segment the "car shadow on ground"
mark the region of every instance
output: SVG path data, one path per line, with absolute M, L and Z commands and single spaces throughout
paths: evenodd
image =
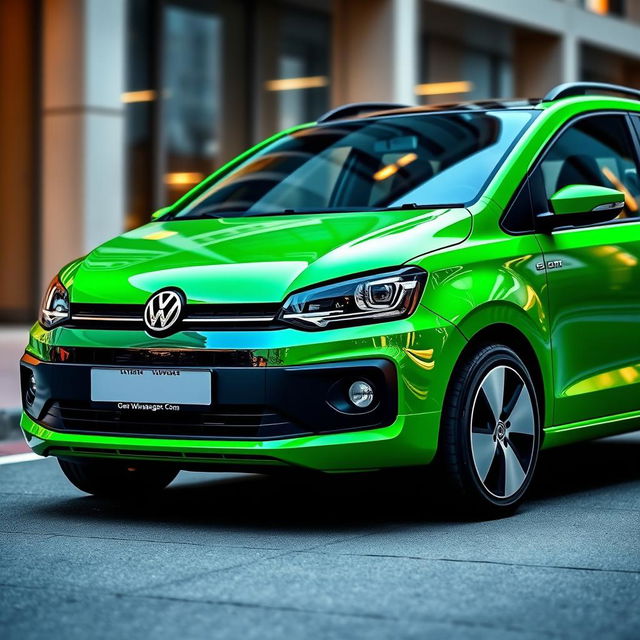
M 214 526 L 218 529 L 244 528 L 248 530 L 354 532 L 370 526 L 376 526 L 461 521 L 461 516 L 442 499 L 437 475 L 428 469 L 333 476 L 310 474 L 282 474 L 274 476 L 245 474 L 190 474 L 155 497 L 128 501 L 107 500 L 90 497 L 48 501 L 48 505 L 40 507 L 48 516 L 122 522 L 130 524 L 156 522 L 165 526 L 177 525 Z M 586 493 L 634 484 L 640 489 L 640 437 L 636 435 L 601 440 L 542 452 L 537 475 L 528 498 L 519 513 L 542 508 L 546 505 Z

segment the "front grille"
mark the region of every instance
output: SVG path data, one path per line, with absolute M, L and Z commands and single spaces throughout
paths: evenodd
M 48 355 L 50 362 L 76 364 L 136 366 L 203 367 L 259 367 L 266 366 L 267 362 L 265 358 L 257 355 L 248 350 L 216 350 L 137 348 L 122 349 L 79 347 L 50 347 Z
M 257 303 L 255 304 L 188 304 L 178 330 L 259 329 L 273 329 L 282 328 L 282 324 L 277 321 L 276 317 L 281 306 L 280 303 Z M 145 330 L 143 316 L 145 305 L 127 304 L 104 304 L 70 303 L 71 319 L 64 325 L 72 328 L 85 329 L 104 329 Z
M 263 406 L 247 406 L 219 405 L 213 412 L 173 411 L 160 412 L 97 408 L 90 403 L 59 401 L 51 404 L 41 422 L 46 426 L 56 431 L 83 434 L 139 436 L 143 437 L 251 440 L 261 440 L 306 435 L 302 429 L 282 416 Z

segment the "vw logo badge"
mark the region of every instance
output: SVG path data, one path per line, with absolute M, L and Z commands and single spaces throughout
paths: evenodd
M 156 292 L 150 297 L 146 304 L 144 311 L 144 322 L 149 333 L 162 333 L 166 332 L 180 320 L 184 305 L 183 298 L 176 290 L 169 289 Z

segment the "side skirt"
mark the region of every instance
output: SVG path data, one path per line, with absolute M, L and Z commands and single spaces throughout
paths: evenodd
M 616 435 L 640 429 L 640 411 L 636 411 L 587 421 L 554 426 L 545 428 L 542 449 L 546 449 L 591 439 Z

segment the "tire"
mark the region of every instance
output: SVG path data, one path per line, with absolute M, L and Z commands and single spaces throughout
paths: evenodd
M 119 498 L 125 498 L 151 494 L 165 488 L 174 480 L 178 473 L 178 469 L 171 465 L 128 462 L 93 460 L 84 460 L 80 462 L 59 459 L 59 463 L 63 472 L 72 484 L 83 492 L 102 497 Z
M 540 406 L 531 375 L 521 358 L 511 348 L 501 345 L 490 345 L 482 348 L 462 360 L 455 370 L 445 400 L 438 453 L 439 466 L 455 509 L 462 508 L 466 514 L 477 517 L 500 517 L 512 514 L 522 501 L 532 480 L 537 463 L 541 439 Z

